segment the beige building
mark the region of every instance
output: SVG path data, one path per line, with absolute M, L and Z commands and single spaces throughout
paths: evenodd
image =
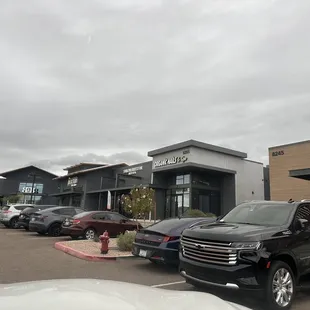
M 310 199 L 310 140 L 277 146 L 269 148 L 270 187 L 271 195 L 271 200 L 289 200 L 290 198 L 294 200 Z

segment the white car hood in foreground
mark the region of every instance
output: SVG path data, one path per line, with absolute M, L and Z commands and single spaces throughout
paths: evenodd
M 0 308 L 4 310 L 66 310 L 70 309 L 75 310 L 160 310 L 166 309 L 171 310 L 187 310 L 199 307 L 210 310 L 249 310 L 248 308 L 230 303 L 210 294 L 197 292 L 167 290 L 123 282 L 91 279 L 74 279 L 72 280 L 59 280 L 39 281 L 0 285 Z

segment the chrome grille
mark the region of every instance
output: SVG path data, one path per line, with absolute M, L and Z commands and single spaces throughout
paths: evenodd
M 196 238 L 182 236 L 181 241 L 181 250 L 184 257 L 197 261 L 207 263 L 214 264 L 232 266 L 237 264 L 237 249 L 232 248 L 230 243 L 226 242 L 214 241 L 203 240 Z

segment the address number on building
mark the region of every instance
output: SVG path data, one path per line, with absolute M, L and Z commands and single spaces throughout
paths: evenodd
M 280 151 L 276 151 L 272 152 L 272 155 L 273 157 L 278 156 L 284 155 L 284 151 L 282 150 Z

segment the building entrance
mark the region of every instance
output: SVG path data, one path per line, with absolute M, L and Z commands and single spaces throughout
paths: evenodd
M 166 196 L 165 218 L 171 218 L 181 216 L 189 209 L 190 205 L 189 200 L 190 202 L 189 195 L 190 191 L 188 187 L 183 189 L 176 189 L 168 190 Z

